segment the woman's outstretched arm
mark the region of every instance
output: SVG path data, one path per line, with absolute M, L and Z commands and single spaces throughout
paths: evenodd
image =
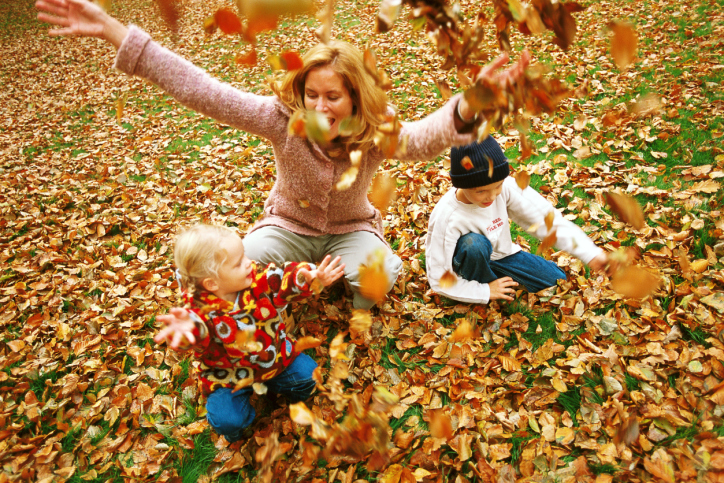
M 52 36 L 88 36 L 101 38 L 113 44 L 118 50 L 114 67 L 126 73 L 138 76 L 151 81 L 187 107 L 223 123 L 253 134 L 268 138 L 273 144 L 282 140 L 287 136 L 287 115 L 279 112 L 277 98 L 251 94 L 219 81 L 183 58 L 153 42 L 148 34 L 135 27 L 128 28 L 89 0 L 38 0 L 35 7 L 39 10 L 38 19 L 61 27 L 49 31 Z

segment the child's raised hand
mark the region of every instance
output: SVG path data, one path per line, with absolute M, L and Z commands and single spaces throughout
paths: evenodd
M 510 277 L 503 277 L 489 283 L 490 291 L 490 300 L 502 299 L 503 300 L 512 301 L 515 299 L 510 294 L 515 294 L 515 287 L 519 285 Z
M 156 318 L 167 325 L 154 338 L 155 342 L 159 343 L 165 340 L 170 341 L 170 346 L 175 349 L 178 348 L 184 336 L 191 345 L 196 342 L 193 332 L 195 326 L 193 321 L 190 316 L 188 311 L 182 308 L 172 308 L 169 314 L 165 315 L 161 315 Z
M 343 275 L 344 273 L 345 264 L 340 264 L 341 258 L 339 255 L 333 261 L 330 255 L 327 255 L 314 271 L 303 268 L 298 271 L 310 285 L 316 278 L 324 286 L 329 286 Z

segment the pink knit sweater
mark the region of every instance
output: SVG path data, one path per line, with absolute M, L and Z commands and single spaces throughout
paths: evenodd
M 349 159 L 331 159 L 320 146 L 303 138 L 289 135 L 287 127 L 291 111 L 274 96 L 261 96 L 245 92 L 212 78 L 203 70 L 152 41 L 149 35 L 132 25 L 128 35 L 119 49 L 114 66 L 123 72 L 150 80 L 187 107 L 231 126 L 268 139 L 273 146 L 278 178 L 266 201 L 264 217 L 255 225 L 254 229 L 267 225 L 274 225 L 301 235 L 343 234 L 355 231 L 370 231 L 382 238 L 381 214 L 368 202 L 367 193 L 373 176 L 385 157 L 378 148 L 370 149 L 362 158 L 356 180 L 348 190 L 336 191 L 335 186 L 340 177 L 351 165 Z M 466 144 L 472 141 L 472 135 L 459 133 L 454 129 L 453 115 L 460 96 L 455 96 L 439 110 L 420 121 L 402 124 L 401 136 L 409 135 L 406 153 L 398 153 L 394 158 L 402 160 L 426 160 L 434 158 L 449 146 Z

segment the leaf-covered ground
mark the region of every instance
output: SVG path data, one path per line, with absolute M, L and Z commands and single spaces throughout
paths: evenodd
M 171 241 L 178 227 L 198 221 L 227 224 L 244 233 L 258 216 L 275 176 L 271 148 L 266 142 L 190 112 L 145 82 L 113 71 L 113 49 L 96 39 L 48 38 L 29 1 L 0 2 L 0 328 L 0 481 L 245 481 L 263 477 L 275 481 L 580 481 L 724 481 L 724 227 L 722 183 L 724 176 L 724 20 L 722 0 L 583 2 L 587 9 L 575 15 L 580 33 L 567 53 L 551 43 L 550 33 L 535 37 L 510 36 L 515 51 L 524 47 L 574 87 L 588 81 L 588 98 L 567 101 L 558 114 L 533 120 L 532 184 L 608 251 L 631 246 L 639 252 L 637 264 L 661 272 L 664 282 L 651 298 L 622 300 L 603 275 L 595 275 L 565 253 L 552 255 L 569 276 L 559 287 L 540 294 L 519 293 L 515 303 L 480 306 L 454 303 L 429 293 L 424 271 L 424 238 L 430 209 L 450 186 L 444 158 L 414 165 L 391 161 L 385 166 L 398 180 L 398 199 L 387 216 L 386 237 L 406 265 L 369 331 L 338 338 L 331 351 L 345 350 L 350 362 L 330 365 L 330 344 L 309 351 L 324 369 L 325 388 L 306 403 L 314 416 L 327 424 L 341 451 L 312 437 L 313 431 L 292 421 L 285 400 L 254 399 L 258 412 L 250 439 L 231 445 L 209 430 L 193 376 L 193 361 L 154 343 L 155 317 L 177 303 Z M 434 80 L 457 80 L 440 66 L 429 40 L 402 18 L 389 33 L 375 35 L 376 2 L 337 2 L 334 35 L 363 47 L 369 42 L 394 84 L 389 96 L 406 120 L 420 118 L 444 103 Z M 113 4 L 112 13 L 151 32 L 154 37 L 219 77 L 245 89 L 267 94 L 268 65 L 238 68 L 233 57 L 249 50 L 238 38 L 204 34 L 203 20 L 226 2 L 186 1 L 178 35 L 170 34 L 150 0 L 129 0 Z M 299 334 L 331 341 L 348 331 L 352 305 L 338 285 L 295 311 Z M 304 51 L 314 43 L 315 18 L 302 18 L 258 39 L 259 58 L 286 50 Z M 611 59 L 606 24 L 614 19 L 631 21 L 639 35 L 638 60 L 621 73 Z M 614 188 L 634 196 L 644 210 L 647 225 L 637 232 L 611 215 L 603 195 Z M 513 161 L 518 156 L 517 133 L 510 125 L 495 135 Z M 451 337 L 462 318 L 478 331 L 476 337 Z M 382 403 L 371 387 L 384 386 L 396 397 Z M 538 243 L 518 229 L 519 241 L 534 251 Z M 383 458 L 372 450 L 389 435 Z M 498 49 L 491 24 L 489 50 L 492 56 Z M 476 2 L 462 2 L 462 11 L 471 16 Z

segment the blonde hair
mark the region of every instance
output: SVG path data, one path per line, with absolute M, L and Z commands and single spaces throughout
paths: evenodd
M 225 249 L 221 248 L 221 241 L 228 237 L 239 237 L 238 233 L 225 226 L 197 224 L 178 234 L 175 241 L 174 256 L 174 262 L 178 271 L 179 283 L 182 289 L 186 291 L 193 297 L 199 290 L 203 290 L 202 281 L 210 277 L 217 277 L 220 268 L 226 260 L 228 256 Z
M 387 95 L 376 83 L 374 78 L 365 69 L 362 53 L 355 46 L 343 41 L 333 41 L 328 44 L 319 43 L 303 56 L 304 66 L 300 69 L 288 72 L 281 82 L 271 83 L 272 90 L 283 103 L 294 112 L 305 109 L 304 99 L 306 78 L 310 71 L 321 67 L 330 66 L 340 75 L 352 99 L 354 123 L 360 127 L 358 132 L 341 139 L 347 153 L 357 148 L 365 151 L 373 146 L 375 130 L 383 121 L 382 117 L 387 111 Z

